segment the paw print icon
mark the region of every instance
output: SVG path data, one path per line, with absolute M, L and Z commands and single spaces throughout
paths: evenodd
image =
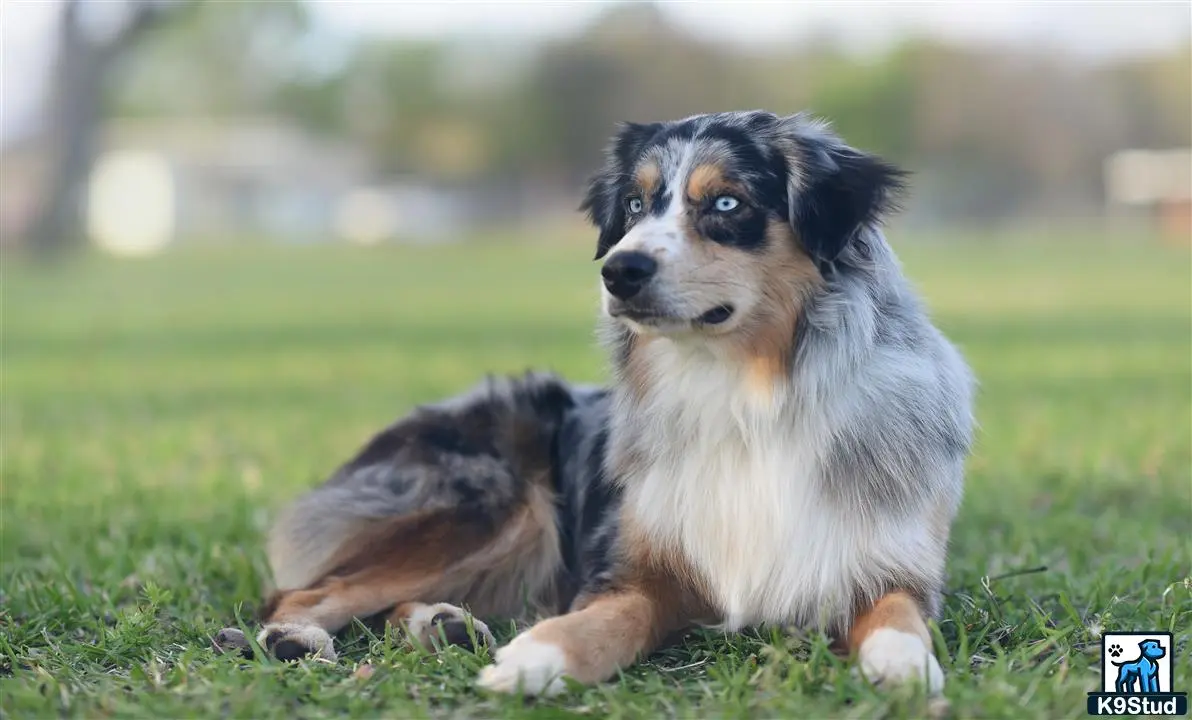
M 1108 649 L 1108 654 L 1113 657 L 1116 658 L 1121 656 L 1123 651 L 1120 645 L 1116 644 L 1112 644 Z

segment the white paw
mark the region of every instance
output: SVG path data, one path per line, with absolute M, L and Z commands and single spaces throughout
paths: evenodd
M 448 644 L 464 645 L 471 646 L 471 640 L 466 635 L 467 612 L 460 608 L 446 603 L 440 603 L 431 605 L 420 605 L 405 620 L 409 636 L 424 648 L 430 649 L 443 642 L 443 638 L 439 634 L 441 628 Z M 471 621 L 478 642 L 491 648 L 496 646 L 496 641 L 489 628 L 484 622 L 472 617 Z
M 334 662 L 337 657 L 330 634 L 320 627 L 312 625 L 281 623 L 266 625 L 259 634 L 257 640 L 260 645 L 279 660 L 294 660 L 309 656 L 314 658 Z
M 496 663 L 484 668 L 479 677 L 479 686 L 497 692 L 514 693 L 521 692 L 528 695 L 553 695 L 563 691 L 566 687 L 561 678 L 566 670 L 566 659 L 562 650 L 553 644 L 537 641 L 527 633 L 523 633 L 496 652 Z
M 859 652 L 860 667 L 866 678 L 876 685 L 890 686 L 918 682 L 925 685 L 930 695 L 938 694 L 944 686 L 944 676 L 938 661 L 919 636 L 889 628 L 881 628 L 869 635 L 862 643 Z

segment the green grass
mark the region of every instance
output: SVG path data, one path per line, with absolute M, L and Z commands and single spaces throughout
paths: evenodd
M 348 630 L 339 664 L 247 662 L 212 653 L 209 637 L 240 614 L 247 620 L 268 576 L 260 541 L 274 511 L 337 465 L 377 428 L 418 403 L 459 391 L 482 374 L 545 366 L 584 382 L 602 379 L 604 365 L 591 333 L 597 279 L 586 245 L 417 248 L 192 249 L 145 261 L 83 260 L 55 270 L 37 270 L 3 258 L 3 512 L 0 596 L 0 713 L 9 716 L 421 717 L 916 717 L 943 709 L 911 694 L 880 695 L 827 653 L 822 639 L 767 632 L 727 636 L 705 631 L 606 684 L 545 702 L 483 696 L 471 684 L 484 658 L 457 651 L 427 656 L 359 628 Z M 1084 717 L 1085 694 L 1096 685 L 1099 631 L 1169 629 L 1177 634 L 1176 689 L 1192 690 L 1192 411 L 1189 252 L 1132 240 L 1053 243 L 1024 238 L 978 244 L 899 246 L 908 271 L 926 296 L 939 323 L 963 349 L 982 382 L 977 412 L 982 425 L 954 538 L 947 603 L 938 632 L 952 713 L 962 717 Z M 1043 565 L 1045 572 L 1002 576 Z

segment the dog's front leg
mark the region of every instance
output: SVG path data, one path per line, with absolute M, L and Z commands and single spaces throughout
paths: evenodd
M 620 669 L 629 665 L 658 646 L 666 636 L 684 625 L 677 608 L 656 585 L 635 584 L 593 596 L 568 614 L 548 619 L 523 632 L 496 652 L 496 662 L 482 671 L 479 682 L 482 687 L 501 692 L 549 695 L 565 689 L 564 676 L 585 684 L 596 683 L 610 678 Z
M 942 690 L 944 683 L 943 671 L 932 651 L 931 638 L 919 603 L 906 592 L 891 592 L 879 599 L 872 607 L 856 616 L 848 637 L 849 649 L 859 662 L 862 671 L 870 681 L 880 685 L 894 685 L 914 681 L 921 682 L 931 694 L 935 694 Z

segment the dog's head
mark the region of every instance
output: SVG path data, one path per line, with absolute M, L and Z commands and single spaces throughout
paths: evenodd
M 1165 650 L 1157 640 L 1149 639 L 1139 643 L 1139 647 L 1141 651 L 1141 657 L 1148 658 L 1154 660 L 1162 658 L 1165 654 Z
M 625 323 L 636 333 L 725 335 L 781 325 L 801 297 L 818 285 L 861 230 L 878 222 L 901 186 L 901 172 L 877 158 L 846 146 L 821 123 L 802 115 L 780 117 L 765 111 L 702 115 L 670 123 L 624 124 L 611 142 L 604 167 L 592 180 L 582 207 L 600 230 L 596 258 L 603 259 L 603 308 L 608 315 Z

